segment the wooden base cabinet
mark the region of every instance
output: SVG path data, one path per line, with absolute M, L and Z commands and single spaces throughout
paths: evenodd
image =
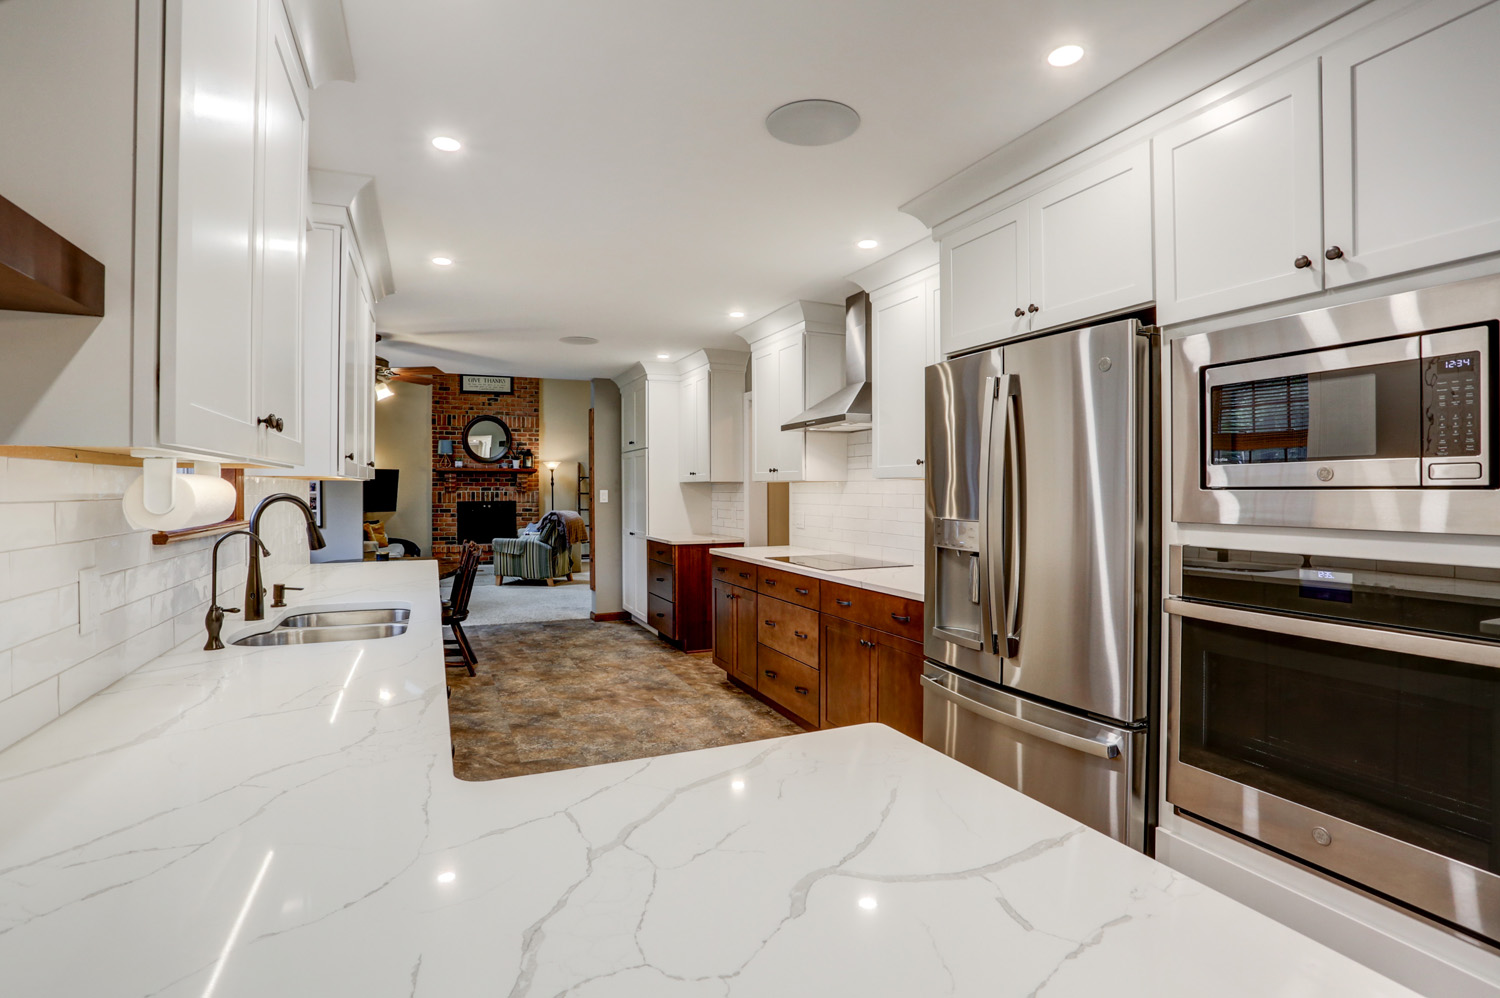
M 715 581 L 713 585 L 713 662 L 733 677 L 754 689 L 757 678 L 756 649 L 756 599 L 753 592 L 725 582 Z
M 821 725 L 826 728 L 879 721 L 913 738 L 922 738 L 922 692 L 919 684 L 924 661 L 921 644 L 854 623 L 825 615 L 823 619 L 822 700 Z
M 717 589 L 710 589 L 710 547 L 727 545 L 678 544 L 649 540 L 645 543 L 644 586 L 647 608 L 645 620 L 662 637 L 688 652 L 706 651 L 716 647 L 717 625 L 716 621 Z M 745 611 L 752 620 L 751 638 L 753 642 L 753 594 Z

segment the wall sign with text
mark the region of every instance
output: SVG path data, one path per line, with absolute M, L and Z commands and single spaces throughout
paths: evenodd
M 495 394 L 508 395 L 513 394 L 513 378 L 509 376 L 460 375 L 460 393 L 481 394 Z

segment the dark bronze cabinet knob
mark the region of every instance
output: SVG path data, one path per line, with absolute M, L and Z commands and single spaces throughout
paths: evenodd
M 352 461 L 355 459 L 355 455 L 353 453 L 349 453 L 344 456 L 346 460 Z
M 1344 256 L 1344 251 L 1339 247 L 1335 245 L 1326 250 L 1324 255 L 1326 259 L 1331 261 L 1339 259 Z
M 272 413 L 258 419 L 256 424 L 264 424 L 270 429 L 278 432 L 282 432 L 284 428 L 284 419 Z
M 1017 307 L 1015 311 L 1015 316 L 1019 318 L 1024 317 L 1026 313 L 1023 308 Z
M 1034 304 L 1030 304 L 1026 310 L 1031 313 L 1035 313 L 1039 311 L 1039 307 Z
M 1294 267 L 1297 269 L 1306 269 L 1312 267 L 1312 262 L 1308 256 L 1304 255 L 1299 255 L 1294 261 Z

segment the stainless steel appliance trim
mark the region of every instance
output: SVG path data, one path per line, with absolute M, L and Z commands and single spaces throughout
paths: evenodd
M 978 638 L 965 633 L 937 625 L 933 625 L 931 629 L 933 634 L 938 636 L 945 640 L 973 650 L 984 651 L 984 642 Z
M 985 633 L 989 635 L 989 652 L 996 648 L 1004 625 L 999 622 L 1003 609 L 1003 582 L 996 577 L 993 544 L 995 536 L 992 523 L 992 489 L 993 481 L 991 463 L 994 435 L 994 421 L 997 399 L 1003 396 L 1008 401 L 1004 409 L 1008 422 L 1009 410 L 1008 400 L 1013 382 L 1011 376 L 1004 374 L 986 379 L 980 464 L 981 559 L 985 562 L 986 598 L 982 604 L 985 621 Z
M 1429 635 L 1373 626 L 1340 623 L 1189 601 L 1176 597 L 1171 597 L 1164 601 L 1167 612 L 1176 616 L 1275 632 L 1305 638 L 1428 658 L 1452 661 L 1490 668 L 1500 668 L 1500 644 Z
M 1171 669 L 1168 730 L 1167 802 L 1187 812 L 1493 940 L 1500 940 L 1500 876 L 1179 761 L 1182 619 L 1191 615 L 1172 610 L 1170 603 L 1197 608 L 1203 605 L 1167 600 L 1174 615 L 1170 621 Z M 1327 838 L 1327 845 L 1312 836 L 1321 827 Z M 1270 616 L 1279 628 L 1287 618 Z
M 1002 500 L 1005 505 L 1005 563 L 1003 573 L 1006 601 L 1002 629 L 1005 639 L 1002 654 L 1009 659 L 1019 654 L 1025 555 L 1026 501 L 1020 386 L 1018 376 L 1005 375 L 1010 380 L 1006 394 L 1006 433 L 1002 475 Z
M 1422 457 L 1422 481 L 1429 484 L 1451 483 L 1469 486 L 1484 486 L 1492 484 L 1492 410 L 1494 402 L 1490 372 L 1494 370 L 1488 329 L 1482 326 L 1427 334 L 1421 337 L 1423 359 L 1465 352 L 1479 352 L 1479 449 L 1476 455 L 1465 454 L 1448 457 Z M 1444 478 L 1438 469 L 1456 462 L 1477 462 L 1480 472 L 1477 476 L 1465 478 Z
M 1448 329 L 1494 324 L 1500 317 L 1500 276 L 1492 276 L 1294 315 L 1235 328 L 1177 338 L 1171 342 L 1172 517 L 1176 522 L 1235 524 L 1500 536 L 1500 517 L 1495 516 L 1493 490 L 1472 487 L 1471 481 L 1450 483 L 1461 486 L 1400 489 L 1208 489 L 1202 484 L 1201 374 L 1205 368 L 1226 363 Z
M 1067 732 L 1020 717 L 968 697 L 943 684 L 944 677 L 924 674 L 920 679 L 923 687 L 963 709 L 1050 742 L 1100 758 L 1115 759 L 1120 756 L 1124 739 L 1116 735 L 1102 739 L 1093 739 Z

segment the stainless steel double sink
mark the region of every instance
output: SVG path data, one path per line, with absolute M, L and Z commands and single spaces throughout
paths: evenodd
M 233 641 L 234 645 L 251 647 L 297 645 L 343 641 L 365 640 L 392 637 L 402 634 L 407 630 L 411 610 L 402 608 L 375 608 L 371 609 L 322 610 L 296 614 L 285 618 L 270 630 L 244 636 Z

